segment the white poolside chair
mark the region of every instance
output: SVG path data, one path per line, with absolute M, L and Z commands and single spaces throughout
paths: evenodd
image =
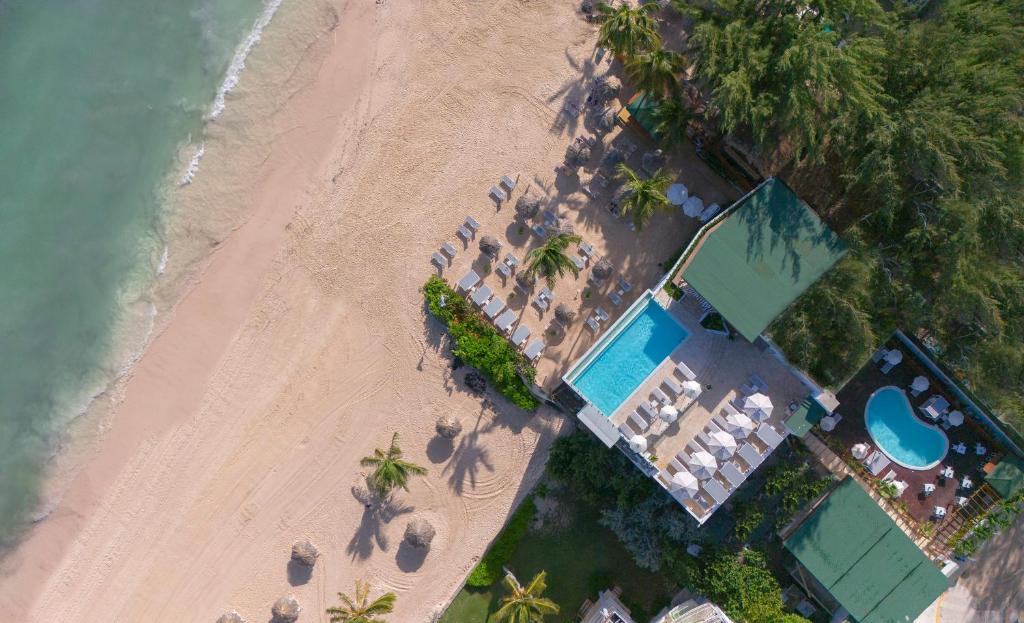
M 658 416 L 651 405 L 646 401 L 641 401 L 639 407 L 641 411 L 646 417 L 652 423 Z
M 442 270 L 448 266 L 448 262 L 446 258 L 441 254 L 437 252 L 434 252 L 431 257 L 432 257 L 432 262 Z
M 545 312 L 549 307 L 548 299 L 539 294 L 533 299 L 532 304 L 540 310 Z
M 677 397 L 681 397 L 684 389 L 681 383 L 680 383 L 671 377 L 667 377 L 663 379 L 662 383 L 672 391 Z
M 939 506 L 935 506 L 933 510 L 933 517 L 940 519 L 946 516 L 947 512 L 945 507 Z
M 723 504 L 728 500 L 729 494 L 721 484 L 713 478 L 701 482 L 702 488 L 712 497 L 717 505 Z
M 474 235 L 473 231 L 472 231 L 464 225 L 460 225 L 457 229 L 458 235 L 467 243 L 473 239 Z
M 657 386 L 651 390 L 651 394 L 660 402 L 663 404 L 668 405 L 672 404 L 673 402 L 669 396 Z
M 484 285 L 474 291 L 470 298 L 477 307 L 483 307 L 489 300 L 493 293 L 490 287 L 486 285 Z
M 492 320 L 505 309 L 505 305 L 501 298 L 495 295 L 491 300 L 483 309 L 483 311 L 488 318 Z
M 779 433 L 773 427 L 766 423 L 762 423 L 755 431 L 755 435 L 769 447 L 774 450 L 776 448 L 783 442 L 784 436 Z
M 622 304 L 622 300 L 621 295 L 614 292 L 609 292 L 608 297 L 612 304 L 616 307 L 620 306 Z
M 457 289 L 465 291 L 469 291 L 479 283 L 481 279 L 479 275 L 473 270 L 469 270 L 457 283 Z
M 501 183 L 505 185 L 508 189 L 510 191 L 514 190 L 516 186 L 516 181 L 511 178 L 511 177 L 507 175 L 503 175 L 501 178 Z
M 588 258 L 592 258 L 594 253 L 593 247 L 588 243 L 582 241 L 579 245 L 580 251 Z
M 507 333 L 517 318 L 516 314 L 513 310 L 509 309 L 499 316 L 495 322 L 495 326 L 502 332 Z
M 531 333 L 530 329 L 525 325 L 520 325 L 513 334 L 511 340 L 515 346 L 520 346 L 528 339 Z
M 595 309 L 594 315 L 602 322 L 607 322 L 611 317 L 600 307 Z
M 506 263 L 500 263 L 495 269 L 497 273 L 506 278 L 511 277 L 511 270 Z
M 738 449 L 737 454 L 745 461 L 752 471 L 758 467 L 764 460 L 765 456 L 760 453 L 749 443 L 745 443 Z
M 452 244 L 448 242 L 444 242 L 441 246 L 441 251 L 449 256 L 447 257 L 454 259 L 457 253 L 456 248 Z
M 472 216 L 465 216 L 465 225 L 472 229 L 475 232 L 480 230 L 481 226 L 479 222 L 475 220 Z
M 546 346 L 543 340 L 536 338 L 530 342 L 524 350 L 524 354 L 528 360 L 532 361 L 538 358 Z
M 650 427 L 650 422 L 637 412 L 633 410 L 627 418 L 632 424 L 642 432 L 647 431 Z
M 580 256 L 576 255 L 570 256 L 570 260 L 578 270 L 582 271 L 585 267 L 585 262 Z
M 871 475 L 876 476 L 891 464 L 891 460 L 878 450 L 876 450 L 864 461 L 864 465 Z
M 688 380 L 696 380 L 696 375 L 692 371 L 686 364 L 682 362 L 678 362 L 675 367 L 675 368 L 682 376 Z
M 600 326 L 596 319 L 590 316 L 586 319 L 585 323 L 595 334 L 600 331 Z
M 498 186 L 492 186 L 490 190 L 490 195 L 498 201 L 498 203 L 507 201 L 508 197 L 507 193 L 502 189 Z

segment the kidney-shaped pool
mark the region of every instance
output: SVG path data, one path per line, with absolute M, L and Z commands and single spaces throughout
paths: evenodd
M 938 464 L 947 454 L 949 442 L 945 434 L 938 428 L 923 421 L 914 414 L 911 403 L 900 388 L 893 386 L 886 386 L 875 391 L 868 400 L 865 410 L 865 420 L 867 429 L 872 439 L 881 451 L 898 464 L 911 469 L 920 470 L 928 469 Z

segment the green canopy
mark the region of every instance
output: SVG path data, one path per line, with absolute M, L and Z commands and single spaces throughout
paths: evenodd
M 801 438 L 827 414 L 827 410 L 809 396 L 802 401 L 797 409 L 793 413 L 784 423 L 787 429 L 794 435 Z
M 1024 462 L 1014 456 L 1007 456 L 998 463 L 990 474 L 985 477 L 986 482 L 1002 497 L 1008 499 L 1024 490 Z
M 949 587 L 948 580 L 914 543 L 875 502 L 854 479 L 848 477 L 803 522 L 783 544 L 804 567 L 858 623 L 912 622 Z
M 658 98 L 645 92 L 641 92 L 636 95 L 627 103 L 626 108 L 634 121 L 656 141 L 660 141 L 660 135 L 654 130 L 655 125 L 653 117 L 653 112 L 657 107 L 659 103 Z

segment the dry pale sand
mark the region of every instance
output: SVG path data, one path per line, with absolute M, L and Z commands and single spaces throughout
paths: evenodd
M 558 161 L 573 128 L 558 123 L 560 99 L 579 76 L 579 62 L 592 53 L 594 33 L 567 2 L 512 0 L 490 2 L 297 0 L 285 4 L 251 59 L 241 87 L 210 131 L 203 168 L 185 199 L 201 206 L 231 201 L 246 206 L 246 221 L 223 242 L 123 385 L 109 430 L 86 457 L 51 516 L 34 527 L 17 550 L 3 560 L 0 616 L 4 621 L 62 622 L 211 621 L 233 607 L 251 621 L 267 621 L 273 600 L 293 592 L 305 608 L 301 621 L 327 621 L 323 609 L 359 577 L 400 595 L 393 623 L 427 621 L 458 589 L 465 575 L 542 469 L 547 449 L 565 422 L 549 410 L 530 417 L 497 399 L 493 407 L 466 393 L 443 352 L 441 331 L 425 314 L 418 289 L 430 271 L 429 254 L 469 212 L 495 232 L 509 227 L 510 211 L 496 212 L 486 191 L 503 172 L 549 170 Z M 385 443 L 398 430 L 408 457 L 431 468 L 384 518 L 367 512 L 350 490 L 360 481 L 359 458 Z M 424 560 L 399 546 L 406 521 L 419 515 L 438 527 L 433 549 Z M 289 545 L 302 536 L 318 544 L 323 555 L 309 579 L 288 576 Z M 466 426 L 454 449 L 434 440 L 433 423 L 440 414 L 456 414 Z M 183 215 L 175 227 L 203 242 L 208 237 L 194 216 Z M 253 85 L 276 96 L 259 101 Z M 287 29 L 301 25 L 306 35 L 292 38 Z

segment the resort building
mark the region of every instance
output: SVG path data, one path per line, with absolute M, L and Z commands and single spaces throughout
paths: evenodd
M 837 621 L 851 620 L 857 623 L 885 623 L 897 621 L 913 621 L 949 587 L 949 580 L 877 504 L 854 478 L 846 478 L 812 511 L 782 535 L 785 549 L 792 555 L 791 575 L 801 587 Z
M 719 607 L 703 598 L 694 598 L 684 591 L 673 600 L 673 605 L 663 610 L 652 619 L 649 623 L 734 623 Z M 596 601 L 587 601 L 580 608 L 578 619 L 581 623 L 644 623 L 635 619 L 630 611 L 619 598 L 619 588 L 601 591 Z
M 703 226 L 659 285 L 643 294 L 564 375 L 555 397 L 563 404 L 575 404 L 580 421 L 609 447 L 617 446 L 645 473 L 655 479 L 701 523 L 707 520 L 788 435 L 784 421 L 810 399 L 826 412 L 834 408 L 834 398 L 790 364 L 761 333 L 773 319 L 843 256 L 845 249 L 836 235 L 782 182 L 771 177 Z

